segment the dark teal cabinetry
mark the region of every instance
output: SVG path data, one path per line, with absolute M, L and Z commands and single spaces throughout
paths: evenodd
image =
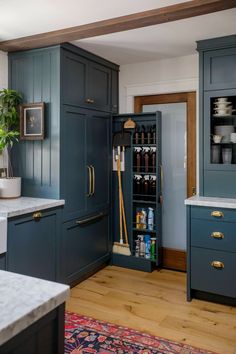
M 200 195 L 207 196 L 236 198 L 235 180 L 236 176 L 236 141 L 232 141 L 230 134 L 236 131 L 236 35 L 232 36 L 200 41 L 198 43 L 197 48 L 199 52 L 200 64 L 200 90 L 199 94 L 200 106 L 200 145 Z M 221 135 L 221 140 L 217 142 L 214 139 L 214 135 Z M 219 100 L 225 100 L 226 104 L 219 104 Z M 219 108 L 224 106 L 229 108 L 221 110 Z M 229 133 L 225 133 L 225 129 L 230 129 Z M 228 161 L 224 157 L 228 155 L 230 157 Z
M 65 205 L 62 215 L 63 223 L 72 222 L 77 218 L 92 217 L 107 209 L 109 215 L 111 196 L 110 198 L 111 162 L 111 114 L 117 110 L 118 100 L 118 66 L 79 48 L 69 44 L 58 46 L 9 54 L 9 86 L 23 93 L 23 102 L 45 102 L 46 130 L 45 134 L 46 138 L 42 141 L 21 141 L 14 151 L 14 166 L 15 173 L 23 177 L 23 196 L 65 199 Z M 98 237 L 94 240 L 106 249 L 110 237 L 107 226 L 102 236 L 98 228 Z M 62 263 L 62 269 L 68 266 L 69 258 L 65 257 L 65 250 L 62 246 L 59 250 L 59 257 Z M 84 238 L 83 243 L 84 250 L 88 253 L 90 252 L 90 238 Z M 75 273 L 80 276 L 81 272 L 83 261 L 79 259 Z M 87 271 L 94 269 L 96 261 L 95 256 L 90 264 L 86 263 Z M 74 278 L 69 271 L 64 278 L 67 283 Z M 66 238 L 65 233 L 70 234 L 70 229 L 63 225 L 63 237 Z M 100 264 L 101 255 L 97 251 L 97 265 Z M 89 230 L 89 226 L 83 226 L 84 234 Z M 79 249 L 73 249 L 81 255 Z
M 91 270 L 92 264 L 97 268 L 109 259 L 111 247 L 110 242 L 107 236 L 109 232 L 109 221 L 108 210 L 104 210 L 93 215 L 86 216 L 67 222 L 63 224 L 62 237 L 60 246 L 63 250 L 63 252 L 59 267 L 61 268 L 59 272 L 61 276 L 60 281 L 72 284 L 78 280 L 88 275 Z
M 6 266 L 6 255 L 5 254 L 1 254 L 0 257 L 0 270 L 5 270 Z
M 9 219 L 8 226 L 8 244 L 6 268 L 9 271 L 54 281 L 57 279 L 58 249 L 57 245 L 59 244 L 60 234 L 61 213 L 61 209 L 59 208 L 40 212 L 41 216 L 36 218 L 34 213 L 14 218 Z
M 195 297 L 202 298 L 236 305 L 236 285 L 235 281 L 236 275 L 235 261 L 236 257 L 236 210 L 232 209 L 211 208 L 207 207 L 187 206 L 188 218 L 188 301 Z
M 62 147 L 61 152 L 64 163 L 61 169 L 61 175 L 62 179 L 61 188 L 61 197 L 67 201 L 64 208 L 64 220 L 67 220 L 102 209 L 109 207 L 110 201 L 111 156 L 111 119 L 108 113 L 92 110 L 80 109 L 66 105 L 63 106 L 63 128 L 64 134 L 62 138 Z
M 81 51 L 82 55 L 79 56 L 70 46 L 66 48 L 70 50 L 64 50 L 62 56 L 62 67 L 63 65 L 62 84 L 63 92 L 62 97 L 63 103 L 66 104 L 77 106 L 111 112 L 111 93 L 112 73 L 112 69 L 95 61 L 86 59 L 86 54 Z M 115 76 L 118 73 L 114 70 Z M 117 89 L 115 94 L 117 96 Z

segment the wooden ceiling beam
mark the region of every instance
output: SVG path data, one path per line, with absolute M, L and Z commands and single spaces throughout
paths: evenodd
M 110 19 L 64 29 L 44 33 L 0 42 L 0 50 L 10 52 L 43 47 L 81 39 L 87 38 L 140 28 L 189 18 L 229 9 L 236 7 L 236 0 L 194 0 L 186 2 L 160 8 L 132 14 Z

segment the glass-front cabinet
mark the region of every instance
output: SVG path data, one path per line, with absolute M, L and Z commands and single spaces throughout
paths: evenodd
M 205 92 L 204 99 L 204 129 L 205 133 L 204 136 L 205 168 L 213 170 L 236 170 L 236 90 L 222 90 L 220 91 L 213 91 Z

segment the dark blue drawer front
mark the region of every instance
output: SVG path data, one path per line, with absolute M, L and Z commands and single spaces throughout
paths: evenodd
M 191 288 L 193 289 L 202 291 L 230 297 L 236 297 L 236 257 L 236 253 L 225 252 L 192 247 L 191 250 Z M 214 261 L 218 261 L 224 263 L 224 269 L 216 269 L 210 264 Z
M 215 221 L 225 221 L 236 222 L 236 209 L 227 209 L 215 207 L 214 208 L 210 207 L 200 207 L 195 206 L 191 207 L 191 217 L 197 219 L 205 219 Z M 218 217 L 216 216 L 212 216 L 213 211 L 214 212 L 221 212 L 222 214 L 223 215 Z
M 192 219 L 191 226 L 191 246 L 213 249 L 223 251 L 236 252 L 236 223 L 228 222 L 224 222 L 212 221 L 204 220 Z

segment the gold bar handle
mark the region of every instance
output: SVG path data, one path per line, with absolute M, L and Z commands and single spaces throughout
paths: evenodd
M 41 219 L 42 215 L 42 213 L 40 212 L 35 212 L 34 214 L 33 212 L 33 217 L 35 221 L 39 221 Z
M 211 264 L 211 266 L 217 269 L 223 269 L 224 267 L 224 263 L 220 261 L 212 261 Z
M 85 195 L 88 197 L 90 197 L 92 194 L 92 176 L 91 167 L 87 165 L 89 180 L 89 190 L 87 194 Z
M 212 213 L 211 211 L 211 216 L 220 218 L 224 217 L 224 216 L 223 212 L 219 211 L 213 211 Z
M 214 232 L 211 234 L 211 238 L 212 237 L 216 239 L 224 239 L 224 234 L 220 232 Z
M 91 195 L 92 197 L 95 193 L 95 169 L 93 165 L 89 166 L 91 167 L 92 173 L 92 188 Z
M 106 214 L 102 212 L 100 212 L 100 213 L 91 217 L 80 220 L 76 220 L 76 224 L 81 225 L 88 224 L 86 223 L 92 222 L 104 217 Z

